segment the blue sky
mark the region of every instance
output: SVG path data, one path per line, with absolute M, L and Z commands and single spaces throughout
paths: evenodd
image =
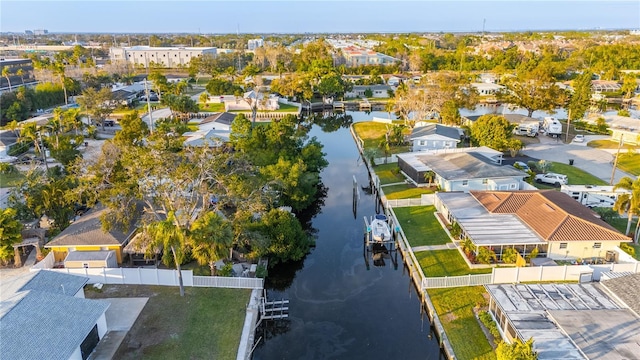
M 47 29 L 51 32 L 160 33 L 235 33 L 238 29 L 242 33 L 361 32 L 481 32 L 484 18 L 487 31 L 622 29 L 640 29 L 640 1 L 517 1 L 427 1 L 305 1 L 174 1 L 152 0 L 110 1 L 83 0 L 79 1 L 61 1 L 1 0 L 0 5 L 0 32 L 23 32 L 27 29 Z

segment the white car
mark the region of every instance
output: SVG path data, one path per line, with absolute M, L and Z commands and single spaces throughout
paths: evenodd
M 584 135 L 579 134 L 574 137 L 573 142 L 581 143 L 585 141 L 585 139 Z
M 544 174 L 537 174 L 535 177 L 535 181 L 538 183 L 544 183 L 552 185 L 556 187 L 561 187 L 559 186 L 568 184 L 568 179 L 566 175 L 554 173 L 548 173 Z
M 517 161 L 514 163 L 514 167 L 519 168 L 526 172 L 530 171 L 530 170 L 529 166 L 525 163 L 521 161 Z

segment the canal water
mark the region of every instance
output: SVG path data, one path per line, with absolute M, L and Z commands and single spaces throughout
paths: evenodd
M 268 298 L 272 300 L 289 299 L 289 319 L 265 322 L 256 332 L 256 340 L 260 339 L 253 355 L 254 360 L 286 359 L 441 359 L 436 337 L 431 332 L 428 318 L 421 314 L 421 304 L 403 264 L 401 254 L 397 254 L 397 269 L 389 257 L 384 259 L 384 266 L 374 266 L 372 258 L 368 269 L 363 251 L 363 217 L 375 215 L 375 198 L 361 189 L 355 217 L 352 204 L 353 176 L 361 186 L 367 186 L 369 182 L 365 165 L 361 161 L 348 127 L 340 127 L 337 131 L 325 132 L 319 125 L 314 125 L 309 136 L 317 137 L 323 145 L 329 165 L 321 175 L 326 191 L 326 196 L 317 213 L 310 221 L 317 244 L 303 261 L 270 269 L 267 285 Z M 353 122 L 368 121 L 375 117 L 388 118 L 387 112 L 346 112 L 353 118 Z M 327 130 L 336 126 L 322 126 Z

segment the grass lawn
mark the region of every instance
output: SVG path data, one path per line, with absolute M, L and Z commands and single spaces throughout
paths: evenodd
M 397 163 L 390 163 L 388 164 L 377 165 L 373 168 L 376 174 L 380 178 L 380 182 L 382 185 L 394 183 L 402 182 L 406 179 L 399 172 L 399 168 Z M 394 172 L 395 169 L 398 172 Z
M 619 141 L 618 140 L 614 141 L 609 139 L 603 139 L 601 140 L 597 140 L 589 141 L 587 145 L 588 146 L 593 148 L 606 149 L 618 149 L 619 145 Z M 638 146 L 630 144 L 623 144 L 622 149 L 638 149 Z
M 212 103 L 206 104 L 198 103 L 199 111 L 202 112 L 224 112 L 225 108 L 223 103 Z
M 446 244 L 450 239 L 434 215 L 435 211 L 435 206 L 418 206 L 416 207 L 405 207 L 395 208 L 394 210 L 399 222 L 411 246 L 436 245 Z
M 566 164 L 556 162 L 552 162 L 552 163 L 548 171 L 549 172 L 557 173 L 567 175 L 569 184 L 572 185 L 608 185 L 607 182 L 588 173 L 574 166 Z M 540 189 L 552 189 L 555 188 L 551 185 L 543 183 L 539 184 L 534 181 L 532 185 Z
M 450 250 L 424 251 L 416 252 L 415 255 L 420 264 L 426 277 L 458 276 L 470 274 L 486 274 L 492 272 L 492 268 L 476 269 L 470 269 L 467 265 L 462 256 L 455 248 Z
M 618 160 L 617 167 L 622 170 L 626 172 L 636 176 L 640 175 L 640 154 L 636 153 L 622 153 Z
M 640 260 L 640 245 L 629 244 L 635 249 L 635 256 L 634 256 L 636 260 Z
M 298 110 L 298 106 L 287 104 L 279 103 L 279 109 L 277 110 L 274 111 L 276 112 L 295 112 Z
M 16 171 L 6 174 L 0 173 L 0 188 L 11 187 L 15 186 L 18 182 L 24 179 L 24 175 L 20 172 L 16 170 Z
M 178 288 L 171 286 L 112 285 L 105 285 L 100 293 L 94 291 L 87 287 L 86 298 L 131 297 L 149 297 L 147 304 L 124 340 L 114 358 L 125 359 L 235 359 L 242 331 L 248 301 L 250 297 L 250 290 L 215 288 L 203 288 L 185 287 L 185 297 L 180 298 Z M 137 343 L 141 346 L 136 349 L 129 348 L 128 343 Z
M 489 342 L 485 336 L 474 314 L 473 310 L 474 306 L 487 307 L 486 290 L 481 286 L 475 287 L 465 287 L 434 289 L 429 289 L 428 293 L 450 341 L 456 356 L 459 359 L 496 359 L 495 354 Z
M 408 184 L 402 184 L 400 185 L 396 185 L 386 186 L 382 188 L 383 191 L 387 199 L 401 199 L 416 198 L 420 198 L 422 194 L 429 194 L 434 193 L 432 189 L 424 187 L 416 187 L 412 185 Z
M 371 148 L 376 149 L 381 153 L 377 156 L 379 157 L 385 156 L 379 148 L 379 145 L 387 131 L 388 124 L 370 121 L 372 122 L 358 122 L 353 125 L 355 133 L 363 140 L 365 149 Z M 390 148 L 390 153 L 396 153 L 407 152 L 410 147 L 406 145 L 404 146 L 396 146 L 392 145 Z M 407 128 L 403 131 L 405 135 L 409 135 L 411 130 Z M 402 123 L 402 121 L 397 121 L 397 123 Z

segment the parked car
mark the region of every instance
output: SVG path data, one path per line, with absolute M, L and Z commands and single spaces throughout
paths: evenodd
M 566 175 L 554 173 L 548 173 L 544 174 L 537 174 L 535 177 L 535 181 L 538 183 L 544 183 L 552 185 L 557 187 L 568 184 L 568 179 Z
M 521 161 L 516 161 L 513 166 L 522 170 L 526 172 L 530 171 L 530 170 L 529 166 L 525 163 Z
M 579 134 L 574 137 L 573 142 L 581 143 L 585 141 L 584 135 L 580 134 Z

